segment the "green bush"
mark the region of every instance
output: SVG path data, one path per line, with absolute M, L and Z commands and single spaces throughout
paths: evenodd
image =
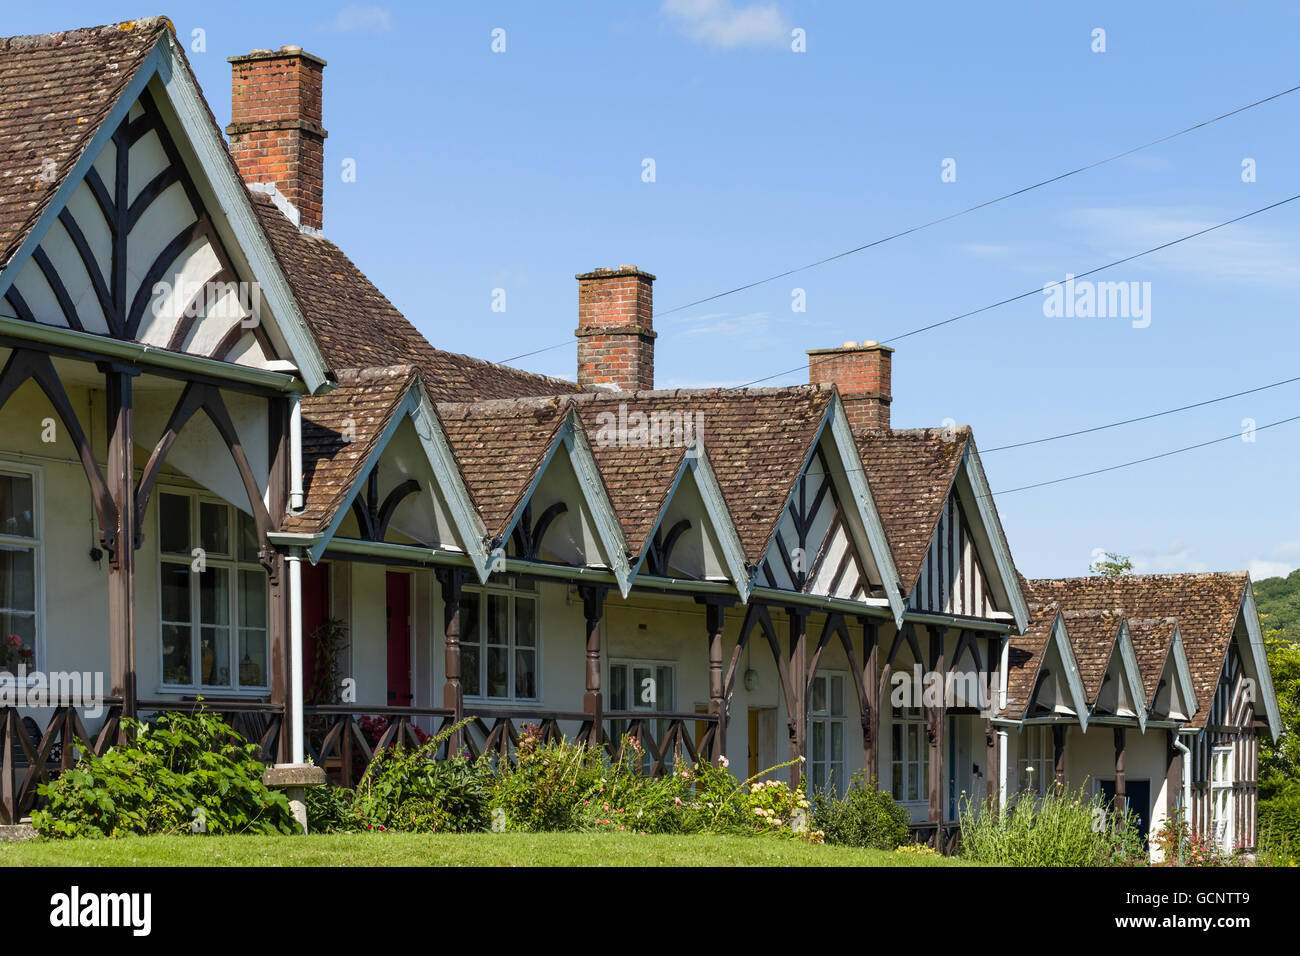
M 408 749 L 400 745 L 387 748 L 374 757 L 358 785 L 353 813 L 361 826 L 415 832 L 472 832 L 487 829 L 491 787 L 490 769 L 484 761 L 473 763 L 461 757 L 443 761 L 433 759 L 438 748 L 458 727 L 448 728 L 416 749 Z
M 967 801 L 960 810 L 962 856 L 987 865 L 1026 866 L 1086 866 L 1131 865 L 1145 862 L 1147 856 L 1132 813 L 1119 817 L 1106 807 L 1099 796 L 1088 796 L 1081 790 L 1077 792 L 1050 792 L 1041 798 L 1031 793 L 1021 795 L 1015 805 L 1003 812 L 988 812 L 980 802 Z
M 258 747 L 245 742 L 216 715 L 202 709 L 195 714 L 165 713 L 146 724 L 128 719 L 122 722 L 132 746 L 112 748 L 102 756 L 88 755 L 54 781 L 37 788 L 46 805 L 32 813 L 33 826 L 46 837 L 98 837 L 140 834 L 210 833 L 215 834 L 247 833 L 262 834 L 297 832 L 285 795 L 262 785 L 263 765 L 255 759 Z
M 602 797 L 601 789 L 607 778 L 603 752 L 583 745 L 560 742 L 543 745 L 538 734 L 526 731 L 518 740 L 514 765 L 501 761 L 495 772 L 490 802 L 493 829 L 536 832 L 579 829 L 590 817 L 590 804 L 582 801 Z M 480 766 L 487 766 L 486 760 L 480 760 Z
M 1257 830 L 1260 855 L 1265 856 L 1272 862 L 1291 862 L 1300 858 L 1300 783 L 1292 782 L 1276 796 L 1259 801 Z
M 906 810 L 895 802 L 890 794 L 879 790 L 874 779 L 868 780 L 863 770 L 851 777 L 849 787 L 842 800 L 830 786 L 814 792 L 812 801 L 814 825 L 823 832 L 827 843 L 886 850 L 892 850 L 908 842 L 910 816 Z
M 305 799 L 308 818 L 308 827 L 311 832 L 323 832 L 327 833 L 350 832 L 362 829 L 360 817 L 355 801 L 355 791 L 344 788 L 325 785 L 306 788 Z

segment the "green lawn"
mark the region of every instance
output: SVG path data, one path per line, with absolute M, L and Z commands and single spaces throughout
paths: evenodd
M 675 836 L 659 835 L 639 836 L 601 833 L 504 833 L 423 835 L 387 833 L 287 837 L 191 836 L 49 841 L 40 840 L 0 845 L 0 865 L 9 866 L 606 866 L 904 866 L 959 865 L 956 860 L 851 848 L 809 845 L 789 840 L 708 835 Z

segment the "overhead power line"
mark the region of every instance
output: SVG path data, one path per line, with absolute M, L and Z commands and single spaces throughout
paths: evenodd
M 1242 439 L 1242 432 L 1183 447 L 1110 466 L 994 492 L 995 495 L 1005 495 L 1106 473 L 1165 458 L 1228 441 Z M 1299 415 L 1255 427 L 1254 431 L 1257 432 L 1300 420 Z
M 832 262 L 943 223 L 1104 165 L 1219 122 L 1300 90 L 1300 86 L 1294 86 L 1208 119 L 1160 137 L 954 212 L 870 241 L 855 247 L 779 273 L 663 311 L 654 313 L 655 318 L 666 316 Z M 574 340 L 570 338 L 561 342 L 501 360 L 498 364 L 504 364 L 570 345 Z
M 1139 252 L 1072 275 L 1075 281 L 1152 254 L 1234 224 L 1300 199 L 1300 193 L 1217 224 Z M 1057 280 L 1021 293 L 1004 298 L 990 304 L 881 340 L 881 344 L 888 344 L 968 318 L 1032 296 L 1041 294 L 1055 286 L 1063 285 L 1063 281 Z M 732 387 L 744 388 L 800 371 L 807 368 L 810 363 L 806 362 L 801 365 Z
M 1292 378 L 1181 406 L 1175 408 L 1123 420 L 1044 437 L 996 446 L 983 450 L 980 454 L 985 455 L 995 452 L 1030 446 L 1076 436 L 1093 433 L 1117 427 L 1150 420 L 1169 415 L 1206 406 L 1300 381 L 1300 376 Z

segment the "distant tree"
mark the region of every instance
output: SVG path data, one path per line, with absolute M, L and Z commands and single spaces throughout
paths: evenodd
M 1114 576 L 1132 573 L 1133 569 L 1133 564 L 1129 557 L 1111 552 L 1103 552 L 1100 556 L 1096 557 L 1090 566 L 1089 571 L 1093 574 Z
M 1280 711 L 1282 732 L 1276 744 L 1267 733 L 1260 736 L 1259 776 L 1260 799 L 1269 799 L 1300 780 L 1300 569 L 1285 577 L 1268 578 L 1252 584 L 1265 633 L 1265 642 L 1272 679 Z

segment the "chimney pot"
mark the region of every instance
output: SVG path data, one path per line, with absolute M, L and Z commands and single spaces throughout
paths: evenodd
M 873 340 L 860 343 L 846 342 L 840 348 L 808 350 L 810 383 L 837 386 L 853 432 L 890 429 L 891 379 L 892 349 Z

